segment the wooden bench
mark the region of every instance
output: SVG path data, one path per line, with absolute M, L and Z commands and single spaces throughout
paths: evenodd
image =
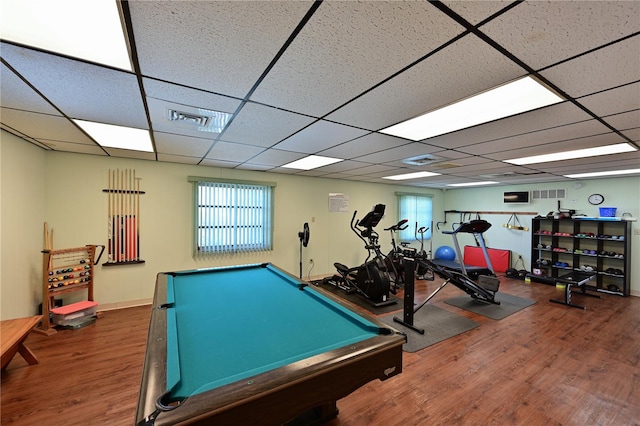
M 23 343 L 35 326 L 41 321 L 42 317 L 39 315 L 30 317 L 7 320 L 0 322 L 1 354 L 1 369 L 4 370 L 16 353 L 20 353 L 23 358 L 31 365 L 39 363 L 34 354 Z

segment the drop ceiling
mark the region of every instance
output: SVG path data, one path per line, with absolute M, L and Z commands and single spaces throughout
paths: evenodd
M 505 159 L 620 143 L 640 147 L 640 1 L 530 1 L 518 2 L 496 1 L 323 1 L 132 1 L 119 3 L 130 47 L 133 73 L 1 40 L 1 128 L 45 150 L 392 184 L 382 177 L 428 170 L 442 175 L 401 182 L 408 185 L 437 188 L 479 180 L 493 180 L 505 185 L 567 180 L 562 175 L 596 171 L 635 169 L 640 166 L 640 151 L 591 158 L 518 166 L 506 163 Z M 381 129 L 531 73 L 567 98 L 562 103 L 417 142 L 381 134 Z M 154 152 L 149 153 L 101 147 L 72 122 L 72 118 L 151 130 Z M 231 122 L 220 133 L 204 132 L 168 120 L 168 109 L 190 113 L 202 109 L 232 113 Z M 344 161 L 305 172 L 281 166 L 311 154 L 340 158 Z M 413 165 L 403 160 L 426 155 L 442 160 Z

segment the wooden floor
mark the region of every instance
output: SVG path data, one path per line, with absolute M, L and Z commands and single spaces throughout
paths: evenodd
M 465 293 L 449 285 L 435 297 L 431 303 L 479 322 L 479 327 L 415 353 L 404 353 L 404 373 L 384 382 L 371 382 L 337 403 L 341 413 L 330 425 L 632 425 L 640 425 L 640 298 L 605 295 L 600 299 L 574 296 L 574 301 L 588 306 L 586 311 L 549 303 L 549 297 L 561 297 L 562 293 L 551 286 L 501 278 L 500 292 L 535 299 L 537 303 L 498 322 L 445 304 L 444 299 Z M 2 374 L 0 424 L 5 425 L 133 425 L 141 374 L 149 316 L 149 306 L 107 312 L 93 325 L 77 330 L 64 330 L 50 337 L 31 333 L 26 342 L 41 364 L 29 365 L 18 355 Z M 438 286 L 436 282 L 417 281 L 417 298 L 423 298 Z

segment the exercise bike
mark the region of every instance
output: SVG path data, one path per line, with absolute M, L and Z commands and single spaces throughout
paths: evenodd
M 360 220 L 355 220 L 358 211 L 354 211 L 350 224 L 351 230 L 363 241 L 368 252 L 367 257 L 362 265 L 350 268 L 338 262 L 333 263 L 339 275 L 324 279 L 324 283 L 334 285 L 350 294 L 356 293 L 363 297 L 371 304 L 376 307 L 380 307 L 397 303 L 397 299 L 389 297 L 392 290 L 390 276 L 385 263 L 385 259 L 380 250 L 378 239 L 379 235 L 373 228 L 378 225 L 384 214 L 385 205 L 378 204 Z
M 432 281 L 435 279 L 434 273 L 429 264 L 422 261 L 430 260 L 431 252 L 431 248 L 427 254 L 424 248 L 424 234 L 431 228 L 422 226 L 418 228 L 418 224 L 416 221 L 414 234 L 417 241 L 418 239 L 418 234 L 420 234 L 420 249 L 415 252 L 415 257 L 416 265 L 415 274 L 417 279 L 427 280 Z
M 403 260 L 405 256 L 415 256 L 416 250 L 415 248 L 408 247 L 409 243 L 407 242 L 400 242 L 400 246 L 396 245 L 395 238 L 396 232 L 406 229 L 408 220 L 406 219 L 402 219 L 396 224 L 383 230 L 390 232 L 392 249 L 386 257 L 385 262 L 387 269 L 392 277 L 393 286 L 396 289 L 400 288 L 404 283 L 404 271 Z

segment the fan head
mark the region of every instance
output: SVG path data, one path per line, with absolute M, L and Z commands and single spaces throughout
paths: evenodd
M 302 243 L 304 247 L 307 247 L 309 240 L 310 232 L 308 223 L 304 223 L 303 229 L 304 230 L 298 233 L 299 238 Z

